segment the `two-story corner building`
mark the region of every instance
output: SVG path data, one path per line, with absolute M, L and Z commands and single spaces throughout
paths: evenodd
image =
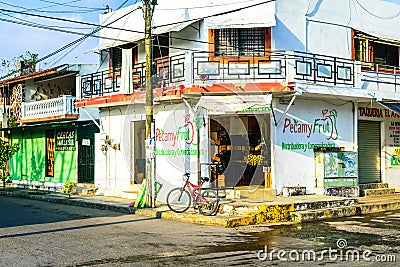
M 53 188 L 62 187 L 66 181 L 71 181 L 88 184 L 94 184 L 94 133 L 99 132 L 99 128 L 94 123 L 91 118 L 96 119 L 96 110 L 91 110 L 90 117 L 75 107 L 77 78 L 81 74 L 91 73 L 96 70 L 96 65 L 63 65 L 44 70 L 22 73 L 18 76 L 0 81 L 0 86 L 2 94 L 2 106 L 6 112 L 1 114 L 8 117 L 8 125 L 3 125 L 1 130 L 10 142 L 19 144 L 20 148 L 10 161 L 10 175 L 14 184 L 47 188 Z
M 347 195 L 358 195 L 358 184 L 388 183 L 389 187 L 400 188 L 399 173 L 400 129 L 398 81 L 400 30 L 393 26 L 400 21 L 400 17 L 392 14 L 400 6 L 392 1 L 349 1 L 345 3 L 319 0 L 303 1 L 253 1 L 242 3 L 235 1 L 203 1 L 201 6 L 195 1 L 159 1 L 154 8 L 153 23 L 153 35 L 154 137 L 156 149 L 156 179 L 165 185 L 160 195 L 161 200 L 172 186 L 180 185 L 182 173 L 190 171 L 195 182 L 199 169 L 203 176 L 208 174 L 210 164 L 218 164 L 218 185 L 238 189 L 242 195 L 253 196 L 284 193 L 288 194 L 300 188 L 308 193 Z M 115 39 L 102 39 L 96 49 L 101 52 L 102 71 L 81 77 L 81 98 L 77 102 L 78 107 L 99 107 L 104 134 L 97 137 L 95 150 L 97 157 L 95 179 L 107 193 L 118 194 L 136 184 L 140 184 L 144 177 L 145 148 L 144 131 L 145 120 L 144 61 L 144 24 L 142 12 L 139 4 L 100 16 L 100 24 L 106 24 L 124 15 L 124 19 L 101 31 L 101 36 Z

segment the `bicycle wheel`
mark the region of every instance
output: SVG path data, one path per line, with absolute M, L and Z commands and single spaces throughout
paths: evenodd
M 167 204 L 170 209 L 175 212 L 180 213 L 184 212 L 190 207 L 191 203 L 191 197 L 189 193 L 186 189 L 182 188 L 175 188 L 170 191 L 167 196 Z
M 202 194 L 203 199 L 203 203 L 199 206 L 199 212 L 202 214 L 207 216 L 216 214 L 217 211 L 219 206 L 219 200 L 217 196 L 217 192 L 213 190 L 205 190 Z

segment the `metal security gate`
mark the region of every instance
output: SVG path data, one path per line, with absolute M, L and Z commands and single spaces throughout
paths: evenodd
M 79 138 L 78 141 L 79 142 L 78 149 L 78 182 L 81 183 L 87 183 L 94 184 L 94 142 L 93 138 L 85 137 L 87 138 Z
M 380 122 L 370 121 L 358 121 L 358 156 L 359 178 L 359 184 L 377 183 L 381 183 L 381 137 Z

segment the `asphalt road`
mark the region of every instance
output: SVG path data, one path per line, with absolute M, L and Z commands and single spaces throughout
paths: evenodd
M 0 266 L 268 266 L 272 265 L 317 266 L 398 266 L 394 260 L 400 261 L 400 212 L 393 212 L 363 217 L 357 217 L 321 222 L 296 225 L 243 227 L 232 229 L 183 223 L 124 214 L 116 212 L 0 196 Z M 358 252 L 359 259 L 354 258 Z M 350 251 L 349 257 L 345 254 Z

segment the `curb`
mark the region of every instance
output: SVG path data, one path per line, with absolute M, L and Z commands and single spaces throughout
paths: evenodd
M 26 199 L 36 200 L 49 202 L 61 204 L 71 205 L 90 208 L 108 210 L 124 213 L 132 214 L 136 212 L 134 209 L 129 207 L 126 205 L 111 204 L 105 203 L 100 203 L 88 200 L 83 201 L 82 199 L 78 199 L 61 196 L 54 196 L 54 195 L 50 197 L 45 195 L 35 195 L 15 193 L 11 192 L 7 192 L 6 195 L 7 196 Z
M 387 202 L 360 203 L 342 207 L 328 207 L 320 209 L 308 210 L 297 210 L 294 208 L 297 203 L 283 204 L 275 204 L 261 205 L 249 208 L 242 214 L 207 216 L 192 212 L 176 213 L 167 209 L 161 210 L 148 208 L 142 209 L 135 209 L 128 206 L 128 203 L 100 203 L 89 198 L 85 199 L 78 197 L 69 198 L 63 195 L 49 195 L 47 194 L 41 195 L 6 192 L 6 196 L 70 205 L 97 209 L 108 210 L 129 214 L 135 214 L 140 216 L 184 222 L 225 227 L 229 228 L 252 225 L 282 223 L 297 223 L 317 221 L 368 214 L 400 210 L 400 200 Z

